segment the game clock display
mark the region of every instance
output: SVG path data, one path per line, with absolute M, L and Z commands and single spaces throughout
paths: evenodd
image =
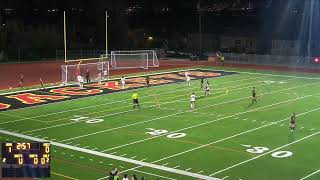
M 8 142 L 4 143 L 1 143 L 2 149 L 1 165 L 1 169 L 0 178 L 19 178 L 28 177 L 41 178 L 50 177 L 50 152 L 51 150 L 50 143 L 46 142 Z

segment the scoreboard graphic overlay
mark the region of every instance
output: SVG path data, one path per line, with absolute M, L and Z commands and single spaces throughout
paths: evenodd
M 1 164 L 1 169 L 0 178 L 21 178 L 28 177 L 41 178 L 50 177 L 50 155 L 51 147 L 49 142 L 6 142 L 1 144 L 2 151 Z

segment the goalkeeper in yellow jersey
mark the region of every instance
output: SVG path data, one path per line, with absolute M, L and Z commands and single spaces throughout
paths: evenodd
M 137 108 L 136 107 L 136 106 L 140 109 L 139 101 L 138 100 L 139 96 L 137 92 L 134 92 L 132 95 L 133 105 L 133 109 Z

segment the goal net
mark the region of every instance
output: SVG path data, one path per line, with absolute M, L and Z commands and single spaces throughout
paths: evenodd
M 63 85 L 76 84 L 77 82 L 77 76 L 80 75 L 84 78 L 85 82 L 86 80 L 86 76 L 87 70 L 89 73 L 91 82 L 97 82 L 100 77 L 102 79 L 100 80 L 108 79 L 109 77 L 109 62 L 105 61 L 102 60 L 105 58 L 100 58 L 102 59 L 98 61 L 100 62 L 95 62 L 82 64 L 62 65 L 61 64 L 62 72 L 62 83 Z
M 133 51 L 111 51 L 110 58 L 111 56 L 111 60 L 110 62 L 111 68 L 117 68 L 115 69 L 124 68 L 140 68 L 147 69 L 150 67 L 159 67 L 159 64 L 157 56 L 155 51 L 153 50 L 137 50 Z

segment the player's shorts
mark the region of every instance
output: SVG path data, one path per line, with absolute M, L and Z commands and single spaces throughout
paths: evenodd
M 256 96 L 256 94 L 252 94 L 252 97 L 255 98 Z
M 139 104 L 138 99 L 133 99 L 133 104 L 138 104 L 138 102 Z
M 295 123 L 290 123 L 290 127 L 293 127 L 291 128 L 295 127 Z

